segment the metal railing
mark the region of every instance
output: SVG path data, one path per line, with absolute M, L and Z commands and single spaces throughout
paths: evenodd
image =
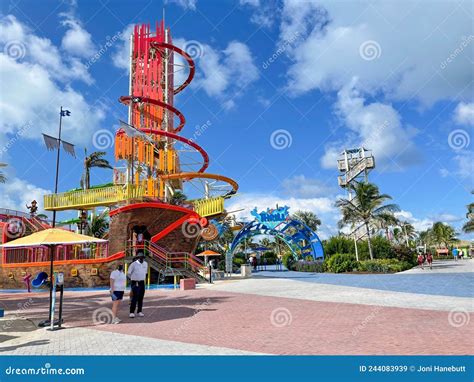
M 200 199 L 191 201 L 194 207 L 195 212 L 199 214 L 200 216 L 205 217 L 216 215 L 220 214 L 224 212 L 224 197 L 213 197 L 215 198 L 204 199 Z
M 62 193 L 46 195 L 44 197 L 44 210 L 62 210 L 80 208 L 87 208 L 114 204 L 124 200 L 135 198 L 139 198 L 144 196 L 144 189 L 141 187 L 115 185 L 107 187 L 84 190 L 73 191 Z

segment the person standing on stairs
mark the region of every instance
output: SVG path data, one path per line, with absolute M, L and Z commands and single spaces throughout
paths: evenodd
M 127 274 L 131 281 L 132 300 L 130 306 L 130 312 L 129 317 L 134 319 L 135 315 L 135 310 L 137 310 L 137 315 L 142 318 L 144 315 L 142 311 L 143 306 L 143 302 L 145 291 L 145 280 L 147 276 L 148 268 L 148 264 L 144 259 L 145 257 L 143 251 L 137 252 L 137 260 L 132 263 L 129 268 Z

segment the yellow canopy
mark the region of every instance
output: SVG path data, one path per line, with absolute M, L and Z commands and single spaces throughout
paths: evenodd
M 95 243 L 100 243 L 107 242 L 107 240 L 101 239 L 95 237 L 83 235 L 68 231 L 63 229 L 53 228 L 49 228 L 9 242 L 0 246 L 4 248 L 17 247 L 22 247 L 46 245 L 72 244 Z

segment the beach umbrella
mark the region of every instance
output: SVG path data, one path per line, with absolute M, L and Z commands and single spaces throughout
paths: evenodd
M 106 243 L 107 240 L 75 233 L 67 230 L 56 228 L 49 228 L 9 242 L 2 245 L 0 247 L 5 248 L 24 248 L 42 246 L 46 246 L 50 248 L 50 278 L 52 282 L 54 271 L 54 253 L 57 245 L 79 244 L 102 243 Z M 52 311 L 52 306 L 53 284 L 51 281 L 50 286 L 50 291 L 49 322 L 51 325 Z M 42 324 L 47 325 L 48 321 Z

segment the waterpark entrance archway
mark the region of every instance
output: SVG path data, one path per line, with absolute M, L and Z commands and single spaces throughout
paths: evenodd
M 245 239 L 259 235 L 267 235 L 279 238 L 286 244 L 293 254 L 295 259 L 304 259 L 309 256 L 316 260 L 324 260 L 324 250 L 321 242 L 316 233 L 301 221 L 291 218 L 288 213 L 289 207 L 278 207 L 275 209 L 269 209 L 259 213 L 256 208 L 250 213 L 256 218 L 253 221 L 245 225 L 236 235 L 228 251 L 228 260 L 230 262 L 236 249 Z

